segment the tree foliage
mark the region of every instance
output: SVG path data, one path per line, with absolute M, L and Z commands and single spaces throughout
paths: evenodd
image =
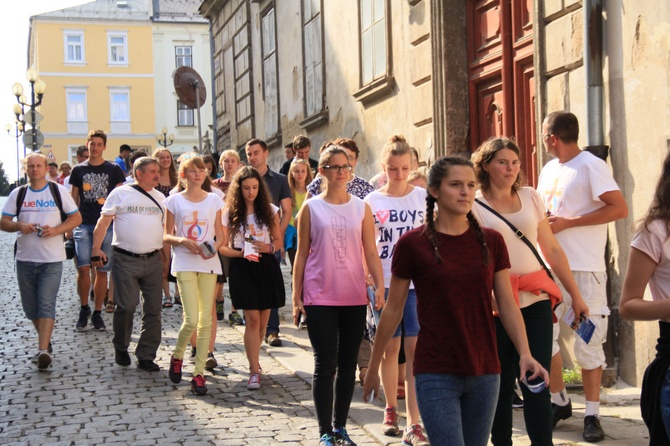
M 10 184 L 6 172 L 5 172 L 3 163 L 0 160 L 0 196 L 7 196 L 10 192 L 15 186 L 15 184 Z

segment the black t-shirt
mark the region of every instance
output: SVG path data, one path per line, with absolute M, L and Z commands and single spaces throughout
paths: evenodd
M 101 209 L 108 195 L 117 185 L 125 183 L 125 176 L 122 170 L 119 166 L 108 161 L 104 161 L 101 165 L 95 166 L 90 165 L 87 160 L 73 167 L 70 178 L 70 185 L 78 187 L 79 197 L 79 210 L 82 216 L 82 224 L 89 225 L 95 225 L 100 216 Z

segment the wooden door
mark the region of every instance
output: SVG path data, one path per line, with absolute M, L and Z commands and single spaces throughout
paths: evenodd
M 468 0 L 467 7 L 468 69 L 470 108 L 470 147 L 473 152 L 485 140 L 493 136 L 509 136 L 515 138 L 520 149 L 522 166 L 530 184 L 535 186 L 537 178 L 537 171 L 535 105 L 535 90 L 533 66 L 533 53 L 532 0 Z

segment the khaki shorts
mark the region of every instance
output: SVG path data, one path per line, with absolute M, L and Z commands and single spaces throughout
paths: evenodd
M 583 298 L 589 309 L 589 317 L 596 327 L 593 336 L 587 345 L 579 336 L 575 336 L 574 349 L 575 358 L 583 370 L 592 370 L 600 367 L 606 368 L 605 356 L 602 344 L 606 342 L 609 310 L 607 306 L 606 284 L 607 278 L 606 272 L 593 272 L 571 271 Z M 559 352 L 558 340 L 560 329 L 559 324 L 563 324 L 562 319 L 567 310 L 572 304 L 571 297 L 558 281 L 563 298 L 563 303 L 556 308 L 555 314 L 560 323 L 553 324 L 554 339 L 552 349 L 552 356 Z

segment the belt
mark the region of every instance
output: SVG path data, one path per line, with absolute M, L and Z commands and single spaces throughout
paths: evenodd
M 139 254 L 133 253 L 117 247 L 113 247 L 113 251 L 122 254 L 136 258 L 146 259 L 151 257 L 157 253 L 159 252 L 159 250 L 155 250 L 151 252 L 143 254 Z

